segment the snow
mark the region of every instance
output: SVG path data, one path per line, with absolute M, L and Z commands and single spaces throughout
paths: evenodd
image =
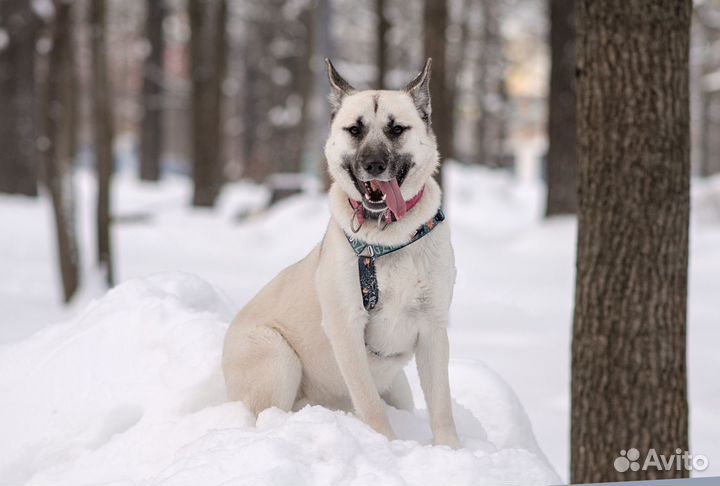
M 0 454 L 5 464 L 0 470 L 0 477 L 9 482 L 23 481 L 33 474 L 49 470 L 54 466 L 61 470 L 66 461 L 85 457 L 122 438 L 129 432 L 138 442 L 126 452 L 136 452 L 140 442 L 136 426 L 141 422 L 140 430 L 149 422 L 160 423 L 183 411 L 190 412 L 204 406 L 207 395 L 221 395 L 223 385 L 214 371 L 219 360 L 217 350 L 233 308 L 228 300 L 196 277 L 171 275 L 130 281 L 114 289 L 99 301 L 92 303 L 71 321 L 47 328 L 30 338 L 0 349 L 0 385 L 6 392 L 0 411 L 0 427 L 4 432 L 0 444 Z M 109 466 L 97 472 L 103 474 L 111 470 Z M 155 443 L 152 447 L 163 448 L 163 443 Z M 134 464 L 130 458 L 126 465 Z
M 127 281 L 92 303 L 72 321 L 48 327 L 31 338 L 0 348 L 0 386 L 6 393 L 0 408 L 0 457 L 4 458 L 0 473 L 3 482 L 37 484 L 194 484 L 361 484 L 410 484 L 450 482 L 460 484 L 550 484 L 559 480 L 535 443 L 526 414 L 507 384 L 478 361 L 453 362 L 452 375 L 474 383 L 473 388 L 459 395 L 455 413 L 466 449 L 458 451 L 425 445 L 432 441 L 426 413 L 388 410 L 400 441 L 389 442 L 355 417 L 315 406 L 291 414 L 272 408 L 259 415 L 257 423 L 240 403 L 226 403 L 220 363 L 222 338 L 235 308 L 227 297 L 207 283 L 189 274 L 171 273 Z M 419 384 L 414 379 L 414 389 L 420 399 Z
M 381 483 L 560 483 L 568 471 L 570 331 L 574 280 L 575 218 L 542 221 L 543 186 L 525 170 L 521 180 L 503 171 L 491 171 L 451 164 L 446 172 L 448 221 L 452 227 L 458 272 L 450 329 L 451 351 L 450 375 L 459 433 L 467 449 L 458 451 L 429 446 L 430 434 L 413 365 L 408 368 L 419 409 L 415 414 L 390 410 L 392 424 L 401 440 L 388 443 L 353 416 L 312 407 L 290 415 L 273 409 L 261 414 L 256 427 L 240 404 L 225 402 L 219 363 L 220 342 L 230 316 L 282 268 L 305 255 L 322 236 L 329 214 L 324 196 L 312 192 L 283 200 L 267 212 L 258 212 L 269 196 L 265 189 L 245 183 L 227 186 L 215 211 L 189 209 L 191 186 L 185 178 L 169 176 L 159 186 L 138 182 L 130 172 L 119 173 L 114 185 L 116 272 L 120 285 L 106 294 L 92 267 L 93 180 L 86 172 L 76 177 L 85 284 L 79 297 L 67 308 L 61 307 L 58 277 L 55 273 L 52 216 L 48 200 L 0 196 L 0 225 L 15 237 L 0 239 L 0 343 L 0 387 L 4 390 L 0 413 L 0 482 L 65 483 Z M 693 182 L 688 341 L 691 452 L 708 456 L 711 467 L 696 476 L 718 475 L 720 390 L 714 385 L 720 360 L 714 348 L 718 338 L 716 298 L 720 259 L 720 178 Z

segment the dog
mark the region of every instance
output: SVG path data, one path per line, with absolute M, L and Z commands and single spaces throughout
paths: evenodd
M 356 90 L 340 76 L 330 61 L 326 60 L 330 86 L 331 126 L 324 152 L 333 182 L 329 190 L 331 217 L 324 238 L 305 258 L 282 271 L 237 314 L 225 337 L 222 364 L 229 399 L 242 401 L 255 415 L 272 406 L 290 412 L 311 403 L 337 410 L 354 411 L 364 422 L 392 441 L 395 437 L 384 408 L 385 403 L 402 410 L 414 410 L 413 397 L 403 368 L 414 355 L 430 417 L 434 444 L 461 448 L 452 414 L 448 372 L 449 347 L 447 331 L 448 315 L 456 273 L 449 226 L 442 222 L 441 189 L 433 177 L 440 163 L 431 121 L 430 75 L 431 62 L 429 58 L 420 74 L 401 91 Z

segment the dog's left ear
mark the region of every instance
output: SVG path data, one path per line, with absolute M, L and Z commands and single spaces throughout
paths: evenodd
M 426 124 L 430 126 L 431 112 L 430 79 L 431 75 L 431 69 L 432 59 L 428 58 L 421 73 L 406 86 L 405 90 L 411 97 L 421 117 Z
M 335 113 L 339 110 L 343 98 L 355 92 L 355 88 L 353 87 L 338 73 L 330 60 L 326 58 L 325 61 L 327 68 L 329 81 L 331 88 L 331 92 L 329 96 L 329 100 L 331 105 L 331 117 L 334 117 Z

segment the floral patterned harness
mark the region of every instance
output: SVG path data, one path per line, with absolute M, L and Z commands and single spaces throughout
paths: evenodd
M 373 245 L 357 239 L 353 236 L 346 234 L 346 237 L 352 248 L 358 257 L 359 278 L 363 304 L 364 308 L 368 311 L 372 310 L 377 304 L 379 300 L 379 291 L 375 266 L 375 259 L 382 256 L 392 253 L 408 246 L 431 232 L 436 226 L 439 223 L 445 219 L 444 213 L 440 207 L 434 217 L 419 227 L 411 238 L 407 243 L 397 246 Z M 368 255 L 363 255 L 367 249 Z

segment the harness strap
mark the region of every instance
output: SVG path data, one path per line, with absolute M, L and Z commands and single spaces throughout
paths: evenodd
M 402 249 L 408 246 L 431 232 L 439 223 L 445 219 L 444 213 L 440 207 L 434 217 L 419 227 L 408 242 L 398 246 L 374 245 L 361 241 L 346 233 L 346 237 L 356 255 L 358 256 L 358 266 L 360 285 L 364 308 L 368 311 L 372 310 L 376 306 L 379 299 L 379 291 L 375 266 L 375 259 Z M 362 255 L 367 250 L 369 255 Z

